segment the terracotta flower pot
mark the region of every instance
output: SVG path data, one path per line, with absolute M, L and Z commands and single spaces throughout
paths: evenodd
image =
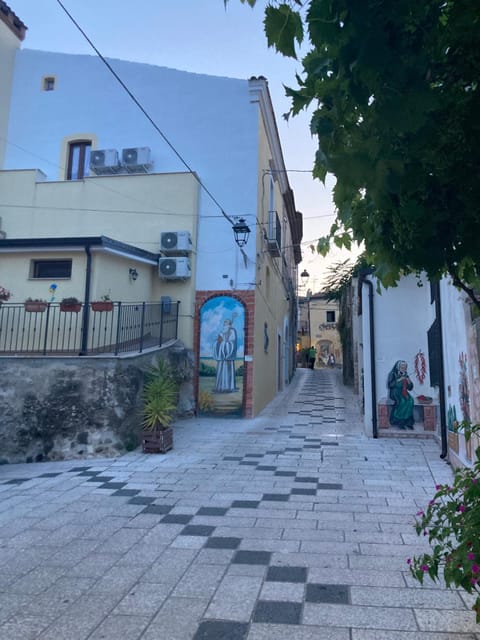
M 113 307 L 113 302 L 111 301 L 98 301 L 94 302 L 91 302 L 91 307 L 93 311 L 100 312 L 107 312 L 112 311 Z
M 40 312 L 44 312 L 47 308 L 48 304 L 47 302 L 35 301 L 24 302 L 24 307 L 26 312 L 33 312 L 37 313 Z
M 81 303 L 60 303 L 60 311 L 65 312 L 70 312 L 77 313 L 81 311 L 82 305 Z

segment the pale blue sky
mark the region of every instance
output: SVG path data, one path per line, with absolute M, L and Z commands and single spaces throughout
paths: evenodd
M 175 68 L 195 72 L 239 78 L 248 78 L 253 75 L 263 75 L 268 79 L 287 169 L 311 171 L 317 142 L 309 134 L 307 114 L 301 115 L 287 122 L 281 116 L 289 109 L 289 102 L 284 93 L 283 83 L 294 85 L 294 73 L 300 71 L 299 63 L 275 53 L 273 49 L 268 49 L 263 30 L 263 13 L 267 0 L 259 0 L 254 10 L 236 0 L 230 0 L 225 11 L 223 0 L 97 0 L 61 0 L 104 56 Z M 55 0 L 9 0 L 10 7 L 27 26 L 29 31 L 22 47 L 61 52 L 95 54 Z M 328 181 L 326 187 L 312 178 L 310 173 L 297 173 L 292 171 L 289 175 L 290 186 L 294 189 L 296 208 L 304 214 L 304 232 L 303 259 L 300 270 L 306 267 L 311 276 L 308 286 L 315 290 L 319 286 L 325 260 L 311 253 L 308 244 L 327 232 L 333 220 L 334 209 L 331 199 L 332 180 Z

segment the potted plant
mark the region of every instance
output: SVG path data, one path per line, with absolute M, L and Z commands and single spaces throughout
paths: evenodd
M 47 301 L 40 299 L 33 299 L 30 297 L 24 301 L 24 307 L 26 312 L 44 312 L 48 305 Z
M 0 306 L 3 302 L 7 302 L 10 298 L 11 296 L 11 292 L 2 286 L 0 286 Z
M 69 297 L 61 299 L 63 300 L 60 303 L 60 311 L 65 312 L 72 312 L 76 313 L 80 312 L 82 305 L 80 301 L 75 297 Z
M 145 453 L 165 453 L 173 447 L 173 429 L 170 427 L 177 402 L 177 385 L 174 380 L 170 367 L 164 361 L 160 362 L 147 373 L 143 394 L 142 425 L 143 429 L 142 436 L 142 448 Z
M 113 307 L 113 300 L 112 302 L 109 294 L 104 294 L 106 295 L 101 296 L 100 300 L 91 302 L 91 307 L 93 311 L 104 312 L 112 311 Z

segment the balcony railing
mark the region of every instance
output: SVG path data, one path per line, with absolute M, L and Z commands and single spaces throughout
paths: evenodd
M 61 303 L 45 303 L 37 307 L 32 311 L 27 309 L 24 304 L 2 303 L 0 307 L 0 355 L 30 355 L 34 356 L 85 355 L 107 354 L 116 356 L 121 353 L 140 352 L 148 348 L 160 346 L 169 340 L 177 338 L 179 302 L 131 303 L 113 302 L 109 311 L 95 311 L 92 306 L 79 303 L 73 310 L 63 310 Z

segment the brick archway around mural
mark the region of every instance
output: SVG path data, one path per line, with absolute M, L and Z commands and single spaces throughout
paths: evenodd
M 243 383 L 244 387 L 243 402 L 243 417 L 249 418 L 253 417 L 253 381 L 254 351 L 254 322 L 255 300 L 254 291 L 246 291 L 216 290 L 214 291 L 197 291 L 195 302 L 194 339 L 194 351 L 196 360 L 195 375 L 195 399 L 198 412 L 199 367 L 200 355 L 200 313 L 203 306 L 210 299 L 222 296 L 229 297 L 243 304 L 245 311 L 245 355 L 251 356 L 252 359 L 244 360 L 244 372 Z

